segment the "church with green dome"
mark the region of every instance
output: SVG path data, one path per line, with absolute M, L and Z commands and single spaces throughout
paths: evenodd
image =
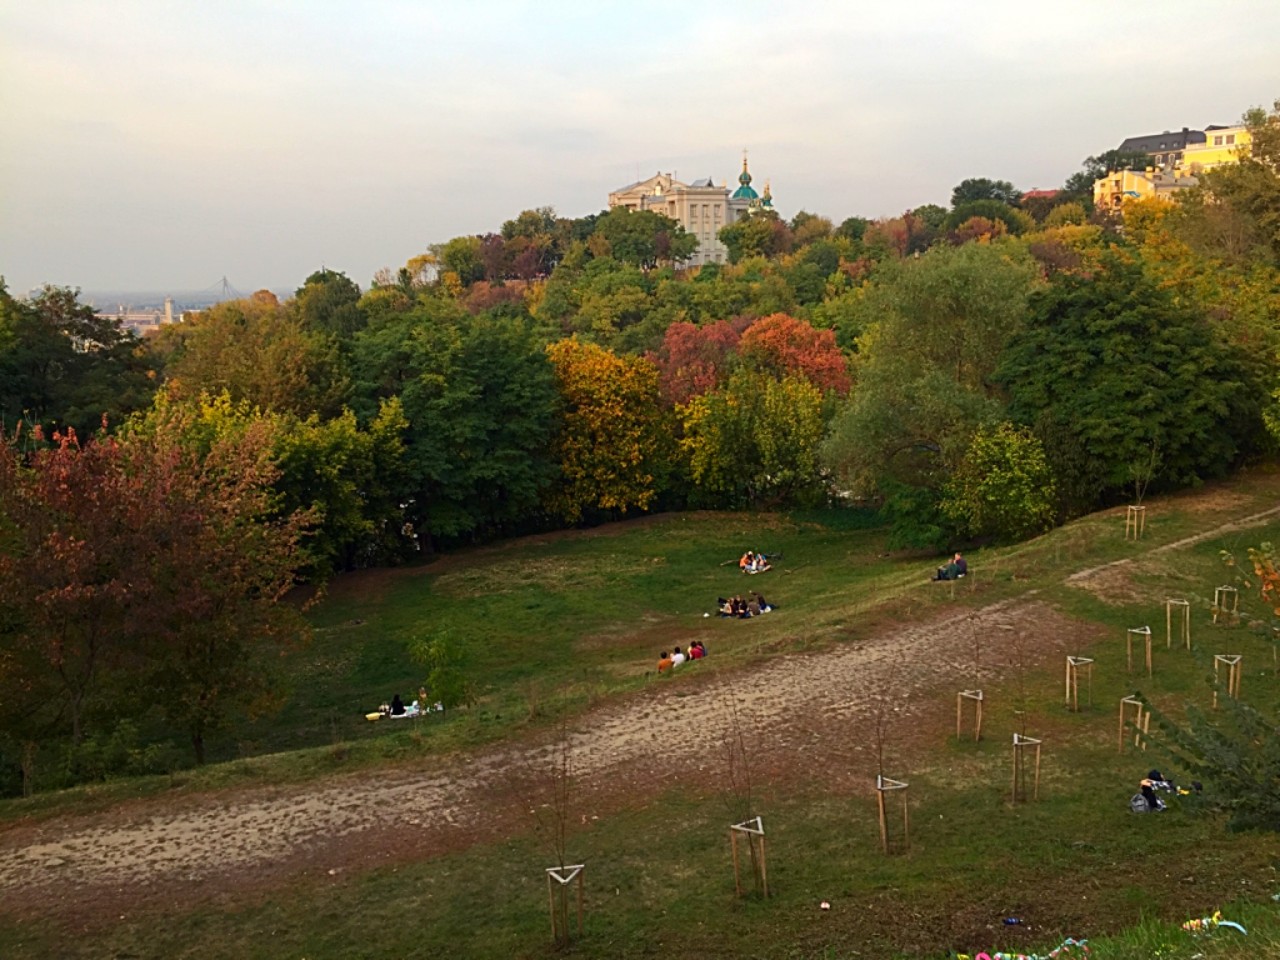
M 767 181 L 762 194 L 755 190 L 745 150 L 737 189 L 731 193 L 726 183 L 717 184 L 709 177 L 688 183 L 681 182 L 671 173 L 659 172 L 648 179 L 635 182 L 610 193 L 608 197 L 609 210 L 617 207 L 658 212 L 674 220 L 699 241 L 698 249 L 688 261 L 689 265 L 728 262 L 728 251 L 717 235 L 723 227 L 745 217 L 773 211 L 773 198 Z

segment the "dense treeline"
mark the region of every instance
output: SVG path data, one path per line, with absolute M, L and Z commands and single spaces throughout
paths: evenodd
M 664 216 L 619 210 L 574 220 L 545 209 L 525 211 L 490 235 L 454 238 L 378 276 L 367 291 L 338 271 L 317 271 L 284 303 L 266 291 L 215 307 L 138 343 L 57 287 L 24 301 L 0 290 L 0 412 L 5 428 L 0 516 L 0 680 L 41 703 L 6 716 L 7 752 L 61 730 L 77 745 L 140 716 L 123 706 L 186 640 L 186 628 L 159 615 L 182 568 L 173 531 L 154 530 L 157 547 L 132 537 L 114 559 L 96 539 L 115 535 L 84 511 L 94 470 L 124 479 L 92 488 L 156 497 L 156 514 L 169 509 L 170 486 L 149 487 L 149 470 L 187 471 L 212 492 L 240 483 L 242 512 L 229 519 L 209 501 L 184 513 L 197 530 L 268 531 L 235 547 L 270 557 L 268 582 L 229 578 L 231 592 L 208 606 L 220 617 L 278 595 L 281 582 L 402 561 L 457 543 L 671 507 L 774 508 L 856 499 L 881 504 L 901 544 L 932 545 L 1027 536 L 1105 503 L 1199 482 L 1273 450 L 1280 433 L 1280 105 L 1250 114 L 1253 154 L 1207 175 L 1174 203 L 1130 203 L 1120 217 L 1090 210 L 1086 185 L 1101 167 L 1138 162 L 1130 156 L 1094 157 L 1056 198 L 1025 198 L 1007 182 L 974 178 L 957 186 L 950 210 L 932 204 L 880 221 L 762 213 L 724 229 L 730 263 L 680 269 L 697 242 Z M 198 722 L 174 716 L 200 752 L 204 732 L 271 691 L 247 665 L 259 654 L 247 640 L 206 654 L 233 678 L 210 685 L 221 697 Z M 106 611 L 53 643 L 57 563 L 68 583 Z M 57 538 L 106 552 L 95 562 L 33 563 Z M 302 636 L 297 623 L 271 627 L 281 642 Z M 76 479 L 55 505 L 56 471 Z M 164 577 L 135 581 L 130 562 Z

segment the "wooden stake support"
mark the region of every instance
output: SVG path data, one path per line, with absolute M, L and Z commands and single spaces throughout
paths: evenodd
M 1085 657 L 1067 656 L 1066 661 L 1066 668 L 1064 698 L 1064 705 L 1075 712 L 1079 712 L 1079 702 L 1078 693 L 1080 673 L 1083 669 L 1086 679 L 1086 686 L 1087 706 L 1092 706 L 1091 690 L 1094 659 Z
M 584 901 L 584 864 L 546 868 L 553 943 L 568 943 L 570 938 L 569 921 L 569 887 L 576 887 L 577 929 L 580 937 L 583 931 Z
M 1175 610 L 1178 611 L 1179 623 L 1178 634 L 1180 641 L 1184 643 L 1187 650 L 1191 650 L 1191 607 L 1189 599 L 1166 598 L 1166 619 L 1167 649 L 1171 649 L 1173 636 L 1174 616 Z
M 956 706 L 956 735 L 958 740 L 962 737 L 963 705 L 966 700 L 974 702 L 974 728 L 973 737 L 974 741 L 980 740 L 983 717 L 984 699 L 983 690 L 964 690 L 957 693 Z
M 1118 751 L 1123 754 L 1124 747 L 1126 716 L 1132 706 L 1132 721 L 1134 728 L 1134 746 L 1146 750 L 1145 736 L 1149 732 L 1150 712 L 1146 710 L 1142 701 L 1134 697 L 1125 697 L 1120 701 L 1119 718 Z
M 1016 733 L 1013 736 L 1013 768 L 1011 802 L 1015 806 L 1021 798 L 1025 802 L 1025 790 L 1026 768 L 1025 750 L 1029 747 L 1035 747 L 1033 793 L 1032 800 L 1038 800 L 1038 788 L 1041 758 L 1041 740 L 1022 736 Z
M 1138 505 L 1129 505 L 1126 510 L 1125 539 L 1140 540 L 1145 530 L 1145 521 L 1146 507 Z
M 876 781 L 877 799 L 882 850 L 885 854 L 889 853 L 888 823 L 885 796 L 886 792 L 900 791 L 901 805 L 904 834 L 903 842 L 904 850 L 909 848 L 909 815 L 906 794 L 908 783 L 888 778 L 878 775 Z
M 1152 632 L 1149 626 L 1137 628 L 1128 628 L 1126 640 L 1127 648 L 1127 669 L 1131 673 L 1133 669 L 1133 642 L 1135 637 L 1141 638 L 1145 644 L 1145 660 L 1147 673 L 1151 678 L 1153 665 L 1152 654 Z
M 766 841 L 762 819 L 758 816 L 742 823 L 731 825 L 729 832 L 733 858 L 736 896 L 741 897 L 743 892 L 740 877 L 740 862 L 738 848 L 739 836 L 745 836 L 748 844 L 748 850 L 753 866 L 753 876 L 757 891 L 766 899 L 768 895 L 766 851 Z
M 1242 655 L 1215 655 L 1214 660 L 1215 685 L 1213 699 L 1213 706 L 1215 710 L 1218 705 L 1218 695 L 1220 666 L 1227 666 L 1227 695 L 1238 699 L 1240 695 L 1240 687 L 1242 668 Z
M 1238 617 L 1239 605 L 1239 590 L 1233 586 L 1225 585 L 1216 588 L 1213 609 L 1213 623 L 1218 624 L 1220 616 L 1228 622 L 1232 622 Z

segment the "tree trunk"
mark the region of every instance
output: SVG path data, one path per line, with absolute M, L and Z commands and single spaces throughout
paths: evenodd
M 202 729 L 198 728 L 192 730 L 191 738 L 197 765 L 202 767 L 205 763 L 205 744 Z

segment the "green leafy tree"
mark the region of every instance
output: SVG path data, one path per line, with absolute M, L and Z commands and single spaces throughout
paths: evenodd
M 400 494 L 423 548 L 432 548 L 435 538 L 492 535 L 503 532 L 535 512 L 556 471 L 549 445 L 556 424 L 557 392 L 540 336 L 529 319 L 472 316 L 445 305 L 423 305 L 421 309 L 369 328 L 356 338 L 354 349 L 357 376 L 358 414 L 372 419 L 379 403 L 398 397 L 407 425 L 404 430 L 405 486 Z
M 963 535 L 970 537 L 994 536 L 1006 540 L 1021 539 L 1044 531 L 1052 525 L 1056 501 L 1052 474 L 1041 443 L 1028 429 L 1005 422 L 991 426 L 983 425 L 977 430 L 959 467 L 945 484 L 941 510 Z
M 323 269 L 310 275 L 295 294 L 295 304 L 299 318 L 306 329 L 329 335 L 340 340 L 348 340 L 367 323 L 360 305 L 361 289 L 343 273 Z
M 1076 202 L 1059 203 L 1051 209 L 1044 218 L 1044 227 L 1049 228 L 1055 228 L 1073 225 L 1081 225 L 1087 222 L 1088 214 L 1083 204 Z
M 88 436 L 105 421 L 118 425 L 128 413 L 147 405 L 154 390 L 154 367 L 142 350 L 137 339 L 122 330 L 116 321 L 95 316 L 92 306 L 80 303 L 78 290 L 48 286 L 28 302 L 11 297 L 0 279 L 0 424 L 13 424 L 20 420 L 44 424 L 48 430 L 70 428 Z
M 888 495 L 892 487 L 904 505 L 937 504 L 945 481 L 960 465 L 980 424 L 1003 420 L 1004 399 L 994 377 L 1001 352 L 1025 321 L 1027 299 L 1038 280 L 1036 264 L 1018 243 L 934 247 L 920 258 L 885 263 L 857 305 L 858 324 L 865 331 L 858 340 L 857 386 L 844 407 L 837 413 L 823 447 L 823 460 L 845 489 L 863 496 Z M 903 495 L 903 487 L 928 489 L 928 496 Z
M 744 368 L 735 372 L 722 389 L 695 397 L 680 410 L 683 426 L 682 449 L 689 465 L 690 476 L 706 502 L 729 507 L 810 504 L 823 497 L 825 490 L 817 454 L 824 430 L 822 392 L 801 377 L 787 376 L 780 379 Z
M 432 254 L 436 257 L 441 269 L 453 274 L 461 285 L 465 287 L 484 278 L 485 270 L 481 238 L 477 236 L 460 236 L 441 244 L 435 244 L 430 247 Z
M 687 259 L 697 250 L 697 238 L 671 219 L 652 211 L 633 211 L 619 206 L 598 218 L 593 235 L 607 242 L 609 253 L 614 259 L 647 271 L 662 263 L 677 263 Z
M 445 710 L 472 706 L 477 700 L 475 688 L 466 671 L 465 659 L 458 644 L 449 632 L 439 632 L 432 636 L 416 638 L 411 647 L 411 654 L 426 670 L 425 686 L 429 703 L 440 703 Z M 421 703 L 423 710 L 428 706 Z
M 752 257 L 775 257 L 791 251 L 794 242 L 790 228 L 773 212 L 744 217 L 722 228 L 717 236 L 727 248 L 730 262 L 735 264 Z
M 958 231 L 966 222 L 976 218 L 1000 222 L 1009 234 L 1017 236 L 1035 229 L 1035 222 L 1029 215 L 1007 203 L 993 199 L 979 199 L 957 204 L 943 222 L 942 229 L 947 232 Z
M 961 182 L 952 190 L 951 205 L 955 208 L 977 201 L 994 201 L 1016 208 L 1022 193 L 1008 181 L 985 178 L 969 178 Z
M 1088 509 L 1098 495 L 1115 496 L 1129 485 L 1131 464 L 1145 460 L 1153 447 L 1159 451 L 1164 484 L 1179 486 L 1224 473 L 1235 460 L 1246 437 L 1259 432 L 1262 398 L 1249 389 L 1246 373 L 1230 347 L 1220 342 L 1200 313 L 1176 303 L 1171 293 L 1146 275 L 1141 266 L 1112 251 L 1090 277 L 1064 273 L 1031 299 L 1027 323 L 1010 342 L 997 377 L 1009 388 L 1015 420 L 1035 426 L 1068 496 L 1067 510 Z

